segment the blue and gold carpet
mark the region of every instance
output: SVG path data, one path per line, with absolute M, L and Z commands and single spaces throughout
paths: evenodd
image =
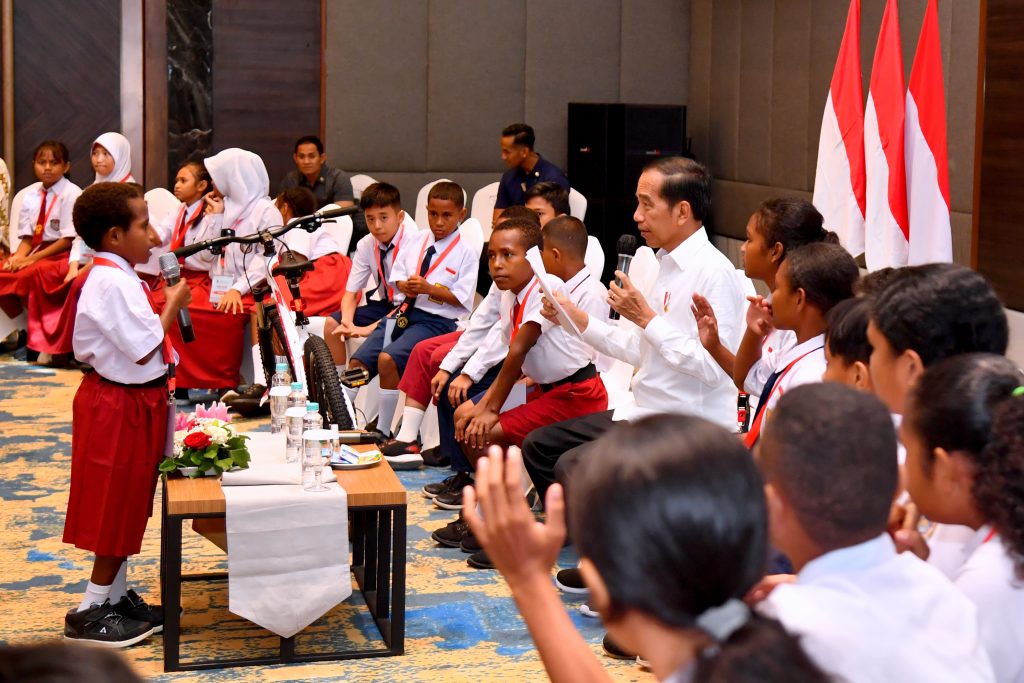
M 459 550 L 439 548 L 430 538 L 430 532 L 451 520 L 454 513 L 438 510 L 418 493 L 423 484 L 444 477 L 443 470 L 427 470 L 398 473 L 409 493 L 406 655 L 400 657 L 172 674 L 162 674 L 162 643 L 156 636 L 123 652 L 139 674 L 153 681 L 531 681 L 546 679 L 542 666 L 503 580 L 493 571 L 473 570 Z M 70 470 L 71 403 L 82 374 L 75 371 L 54 371 L 7 358 L 0 359 L 0 528 L 3 532 L 0 556 L 0 643 L 32 643 L 61 637 L 64 612 L 77 604 L 85 588 L 92 559 L 89 554 L 61 542 Z M 273 651 L 277 638 L 227 611 L 227 583 L 193 584 L 183 586 L 182 659 L 201 652 L 240 656 Z M 356 594 L 297 637 L 299 650 L 316 649 L 316 643 L 345 641 L 364 642 L 381 638 Z M 154 602 L 159 600 L 159 516 L 152 516 L 141 554 L 132 560 L 129 581 Z M 186 571 L 223 570 L 225 556 L 212 544 L 185 527 Z M 582 634 L 598 654 L 603 630 L 598 621 L 580 616 L 577 600 L 565 598 L 566 606 Z M 617 681 L 653 681 L 633 664 L 602 659 Z M 238 422 L 243 429 L 266 429 L 266 419 Z M 571 567 L 575 559 L 567 550 L 559 563 Z

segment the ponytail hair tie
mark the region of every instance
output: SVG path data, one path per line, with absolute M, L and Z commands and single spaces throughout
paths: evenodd
M 1019 397 L 1024 396 L 1024 386 L 1019 386 L 1013 390 L 1011 395 L 1014 397 Z
M 739 599 L 731 598 L 721 605 L 707 609 L 696 618 L 696 625 L 713 637 L 719 643 L 727 641 L 732 634 L 747 624 L 751 617 L 751 609 Z

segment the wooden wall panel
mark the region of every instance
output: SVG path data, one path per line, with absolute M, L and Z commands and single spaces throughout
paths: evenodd
M 294 0 L 284 3 L 273 0 L 216 0 L 213 5 L 214 64 L 213 69 L 214 146 L 217 151 L 230 147 L 240 147 L 259 154 L 267 165 L 272 192 L 276 189 L 281 178 L 294 167 L 291 157 L 295 139 L 305 134 L 320 134 L 321 32 L 321 0 Z
M 89 158 L 92 141 L 103 132 L 120 130 L 120 50 L 121 0 L 80 0 L 70 3 L 53 0 L 15 0 L 14 5 L 15 165 L 19 187 L 35 182 L 32 166 L 32 152 L 38 143 L 49 138 L 59 139 L 68 146 L 72 162 L 71 178 L 81 186 L 91 183 L 94 177 Z

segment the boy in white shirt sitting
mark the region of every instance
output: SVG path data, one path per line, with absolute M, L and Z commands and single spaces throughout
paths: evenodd
M 788 556 L 798 572 L 796 577 L 772 576 L 753 592 L 753 599 L 766 597 L 759 607 L 801 638 L 802 645 L 816 663 L 830 673 L 852 683 L 863 681 L 994 681 L 990 664 L 980 639 L 976 608 L 937 570 L 908 553 L 899 555 L 886 529 L 891 502 L 897 490 L 896 436 L 886 407 L 873 397 L 836 382 L 801 386 L 783 396 L 759 443 L 758 456 L 765 478 L 772 544 Z

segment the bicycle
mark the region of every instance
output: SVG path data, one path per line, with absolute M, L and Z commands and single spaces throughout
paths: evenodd
M 257 336 L 262 365 L 268 379 L 274 374 L 278 349 L 286 358 L 294 381 L 303 382 L 307 388 L 309 399 L 320 404 L 320 412 L 325 424 L 337 424 L 342 431 L 355 429 L 354 410 L 340 384 L 334 361 L 324 339 L 306 330 L 311 320 L 305 315 L 299 282 L 304 273 L 314 268 L 313 261 L 299 262 L 285 244 L 285 253 L 276 260 L 277 251 L 274 242 L 291 230 L 299 228 L 312 233 L 331 218 L 357 213 L 359 207 L 345 207 L 321 212 L 292 221 L 288 225 L 261 231 L 249 236 L 238 237 L 230 230 L 223 231 L 221 236 L 176 249 L 173 254 L 181 259 L 207 249 L 218 256 L 228 244 L 262 246 L 266 264 L 266 280 L 252 287 L 257 325 Z M 287 305 L 276 278 L 279 274 L 284 277 L 291 296 L 291 306 Z M 266 299 L 272 294 L 272 302 Z

